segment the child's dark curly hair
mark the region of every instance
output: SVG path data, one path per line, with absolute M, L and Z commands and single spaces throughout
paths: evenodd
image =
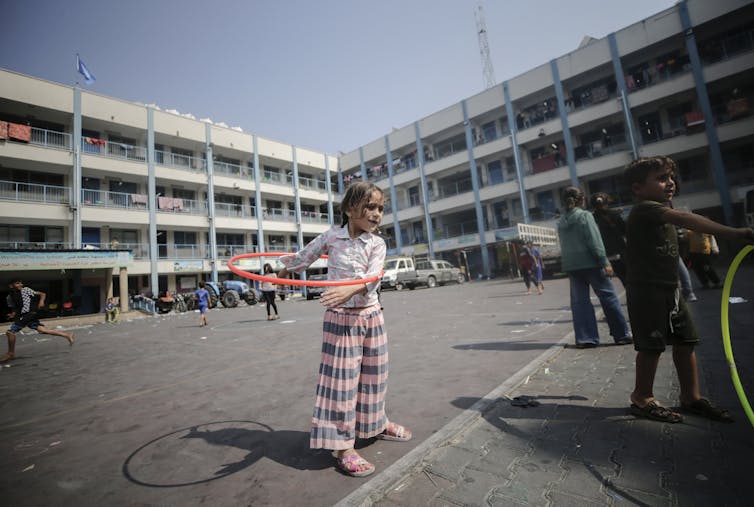
M 384 192 L 378 186 L 371 182 L 365 181 L 359 181 L 349 186 L 339 207 L 342 218 L 342 226 L 345 226 L 348 222 L 347 210 L 354 210 L 358 214 L 362 214 L 364 206 L 368 204 L 369 200 L 374 192 L 378 192 L 384 199 Z
M 669 157 L 665 156 L 657 156 L 653 157 L 640 158 L 629 163 L 626 167 L 623 175 L 624 183 L 630 188 L 634 183 L 643 184 L 649 175 L 653 172 L 664 169 L 669 168 L 675 173 L 677 170 L 677 165 L 675 161 Z

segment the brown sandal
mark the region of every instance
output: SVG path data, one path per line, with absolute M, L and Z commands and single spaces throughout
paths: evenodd
M 654 401 L 650 401 L 646 406 L 642 407 L 632 403 L 630 409 L 631 414 L 640 417 L 662 422 L 673 423 L 678 423 L 683 421 L 683 417 L 679 414 L 665 407 L 661 406 Z
M 689 413 L 702 416 L 715 421 L 730 423 L 734 422 L 733 418 L 730 414 L 728 410 L 720 408 L 714 405 L 707 398 L 701 398 L 691 403 L 681 403 L 681 409 Z

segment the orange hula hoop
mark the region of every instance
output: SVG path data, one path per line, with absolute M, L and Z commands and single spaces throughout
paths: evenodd
M 234 273 L 245 278 L 262 282 L 272 283 L 278 285 L 285 285 L 315 287 L 333 287 L 340 286 L 357 285 L 375 282 L 381 279 L 382 273 L 367 278 L 348 280 L 328 280 L 324 281 L 312 280 L 302 280 L 279 278 L 275 276 L 267 276 L 259 275 L 243 270 L 233 264 L 241 259 L 263 257 L 281 257 L 290 254 L 284 253 L 265 252 L 267 253 L 251 253 L 241 254 L 231 257 L 227 262 L 229 269 Z M 326 255 L 319 257 L 326 259 Z

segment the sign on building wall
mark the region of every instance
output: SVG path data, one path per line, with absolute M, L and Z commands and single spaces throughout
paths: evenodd
M 42 251 L 29 252 L 7 251 L 0 252 L 0 271 L 42 270 L 53 269 L 90 269 L 113 268 L 130 265 L 131 259 L 131 253 L 126 251 Z
M 173 272 L 201 272 L 203 269 L 203 261 L 199 260 L 194 261 L 175 261 L 173 265 Z

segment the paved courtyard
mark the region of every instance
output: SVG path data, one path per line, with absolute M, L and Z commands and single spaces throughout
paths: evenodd
M 329 453 L 308 450 L 308 433 L 319 361 L 322 309 L 318 301 L 299 300 L 279 302 L 281 320 L 269 322 L 261 306 L 211 310 L 208 327 L 198 328 L 198 314 L 190 313 L 74 328 L 77 343 L 71 350 L 61 338 L 31 333 L 19 337 L 16 360 L 0 368 L 0 480 L 4 505 L 333 505 L 365 483 L 336 473 Z M 391 369 L 387 402 L 388 416 L 412 429 L 416 438 L 409 443 L 367 442 L 360 452 L 383 471 L 571 332 L 566 279 L 547 282 L 544 296 L 525 296 L 522 281 L 495 280 L 412 291 L 384 292 L 383 301 L 390 340 Z

